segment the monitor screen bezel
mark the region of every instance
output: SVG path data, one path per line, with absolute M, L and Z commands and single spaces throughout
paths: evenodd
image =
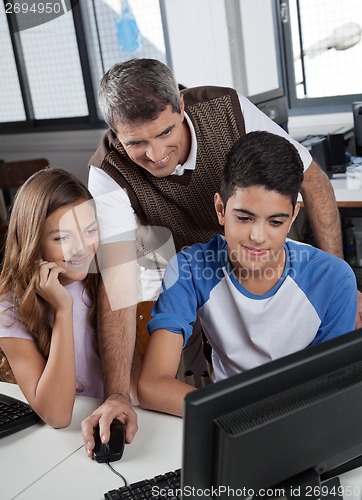
M 339 337 L 318 345 L 308 347 L 302 350 L 247 371 L 188 394 L 185 399 L 184 410 L 183 455 L 182 468 L 182 492 L 186 487 L 191 487 L 206 491 L 213 485 L 212 473 L 213 467 L 213 428 L 215 418 L 238 409 L 242 406 L 240 399 L 246 405 L 326 374 L 362 360 L 362 328 Z

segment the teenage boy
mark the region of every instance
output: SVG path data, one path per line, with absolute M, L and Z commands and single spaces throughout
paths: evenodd
M 357 292 L 355 276 L 345 261 L 314 247 L 287 239 L 287 235 L 299 211 L 298 194 L 303 178 L 303 166 L 297 150 L 284 138 L 262 131 L 249 133 L 237 140 L 228 156 L 219 193 L 214 195 L 214 205 L 219 222 L 224 228 L 225 236 L 217 235 L 205 244 L 195 244 L 177 254 L 166 270 L 164 289 L 155 305 L 151 321 L 148 326 L 151 336 L 138 387 L 140 402 L 143 407 L 182 416 L 184 395 L 195 389 L 175 378 L 182 350 L 192 332 L 192 326 L 198 314 L 212 350 L 212 360 L 215 382 L 261 364 L 346 333 L 354 328 L 357 305 Z

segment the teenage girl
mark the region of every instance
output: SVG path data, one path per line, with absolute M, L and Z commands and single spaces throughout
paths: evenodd
M 103 399 L 103 386 L 101 366 L 95 335 L 96 315 L 96 293 L 99 278 L 94 263 L 98 240 L 98 231 L 94 203 L 88 189 L 75 177 L 62 169 L 44 169 L 29 178 L 16 194 L 11 213 L 0 280 L 0 380 L 17 382 L 29 403 L 43 421 L 56 428 L 70 425 L 76 393 Z

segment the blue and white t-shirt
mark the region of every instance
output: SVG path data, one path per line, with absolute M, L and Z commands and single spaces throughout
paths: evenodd
M 233 273 L 227 253 L 227 243 L 220 234 L 205 244 L 196 244 L 177 254 L 167 268 L 162 292 L 153 310 L 152 318 L 148 326 L 150 333 L 161 328 L 184 336 L 184 346 L 192 333 L 192 327 L 198 315 L 212 348 L 212 358 L 215 379 L 220 380 L 304 348 L 336 337 L 354 329 L 357 307 L 357 291 L 355 275 L 349 265 L 344 261 L 312 246 L 289 240 L 285 242 L 286 260 L 284 272 L 277 284 L 265 295 L 252 294 L 240 284 Z

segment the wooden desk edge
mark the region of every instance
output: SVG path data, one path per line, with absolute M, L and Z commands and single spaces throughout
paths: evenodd
M 336 203 L 339 208 L 362 208 L 362 201 L 340 201 Z
M 337 201 L 337 207 L 340 208 L 362 208 L 362 201 Z M 304 203 L 303 201 L 299 201 L 301 207 L 304 207 Z

